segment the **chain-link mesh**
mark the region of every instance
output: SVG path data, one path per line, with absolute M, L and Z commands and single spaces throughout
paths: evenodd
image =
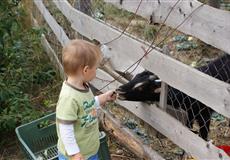
M 223 121 L 227 121 L 227 119 L 225 118 L 220 119 L 221 115 L 218 115 L 219 119 L 216 117 L 212 119 L 212 114 L 214 111 L 202 103 L 193 98 L 192 98 L 180 91 L 171 87 L 169 88 L 168 97 L 168 104 L 176 108 L 182 109 L 186 111 L 187 115 L 186 116 L 187 121 L 186 124 L 189 128 L 193 128 L 193 126 L 195 120 L 198 124 L 200 129 L 198 131 L 200 135 L 203 138 L 207 140 L 210 127 L 210 122 L 216 123 L 221 120 Z M 230 55 L 225 54 L 227 55 L 220 57 L 215 60 L 210 62 L 207 65 L 197 68 L 198 70 L 218 79 L 227 83 L 230 83 Z M 229 127 L 224 125 L 222 131 L 226 131 Z M 224 134 L 222 134 L 222 137 L 224 137 Z M 212 138 L 214 137 L 209 137 Z

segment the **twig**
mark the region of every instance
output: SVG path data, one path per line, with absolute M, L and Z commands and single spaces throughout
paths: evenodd
M 122 155 L 115 154 L 111 154 L 111 157 L 116 157 L 129 158 L 133 158 L 131 157 L 130 157 Z
M 1 155 L 1 156 L 0 160 L 3 160 L 4 152 L 5 154 L 6 149 L 4 149 L 2 154 Z

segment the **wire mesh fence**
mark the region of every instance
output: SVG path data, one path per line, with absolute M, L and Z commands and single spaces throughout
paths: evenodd
M 186 117 L 187 122 L 186 123 L 187 126 L 192 129 L 194 126 L 193 125 L 195 121 L 199 124 L 198 125 L 199 129 L 197 130 L 201 137 L 206 140 L 208 139 L 208 134 L 210 130 L 210 122 L 212 121 L 212 115 L 214 112 L 213 110 L 204 104 L 193 98 L 174 88 L 170 87 L 169 89 L 168 96 L 168 104 L 174 107 L 175 108 L 177 108 L 185 110 L 187 114 Z M 226 54 L 220 57 L 215 60 L 208 63 L 208 64 L 198 68 L 196 68 L 200 71 L 227 83 L 230 83 L 230 56 Z M 214 124 L 216 120 L 217 122 L 217 117 L 213 118 L 213 122 Z M 229 126 L 225 126 L 224 130 L 227 131 Z M 222 121 L 228 121 L 226 120 L 228 119 L 223 117 Z M 225 137 L 224 133 L 222 136 Z M 221 117 L 221 115 L 218 116 Z

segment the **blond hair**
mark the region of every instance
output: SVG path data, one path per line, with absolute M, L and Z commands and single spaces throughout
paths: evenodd
M 62 61 L 65 73 L 68 75 L 66 76 L 76 74 L 76 72 L 80 69 L 86 67 L 84 66 L 88 66 L 91 68 L 97 64 L 101 57 L 101 53 L 100 48 L 92 43 L 88 42 L 84 40 L 72 40 L 63 48 L 62 53 Z

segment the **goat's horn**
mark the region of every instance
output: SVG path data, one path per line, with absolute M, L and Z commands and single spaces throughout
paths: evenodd
M 145 83 L 143 82 L 139 82 L 141 83 L 137 83 L 132 89 L 138 88 L 139 87 Z
M 160 79 L 156 79 L 155 81 L 156 83 L 160 83 L 162 81 Z
M 149 80 L 154 80 L 156 77 L 154 75 L 150 75 L 149 78 Z

